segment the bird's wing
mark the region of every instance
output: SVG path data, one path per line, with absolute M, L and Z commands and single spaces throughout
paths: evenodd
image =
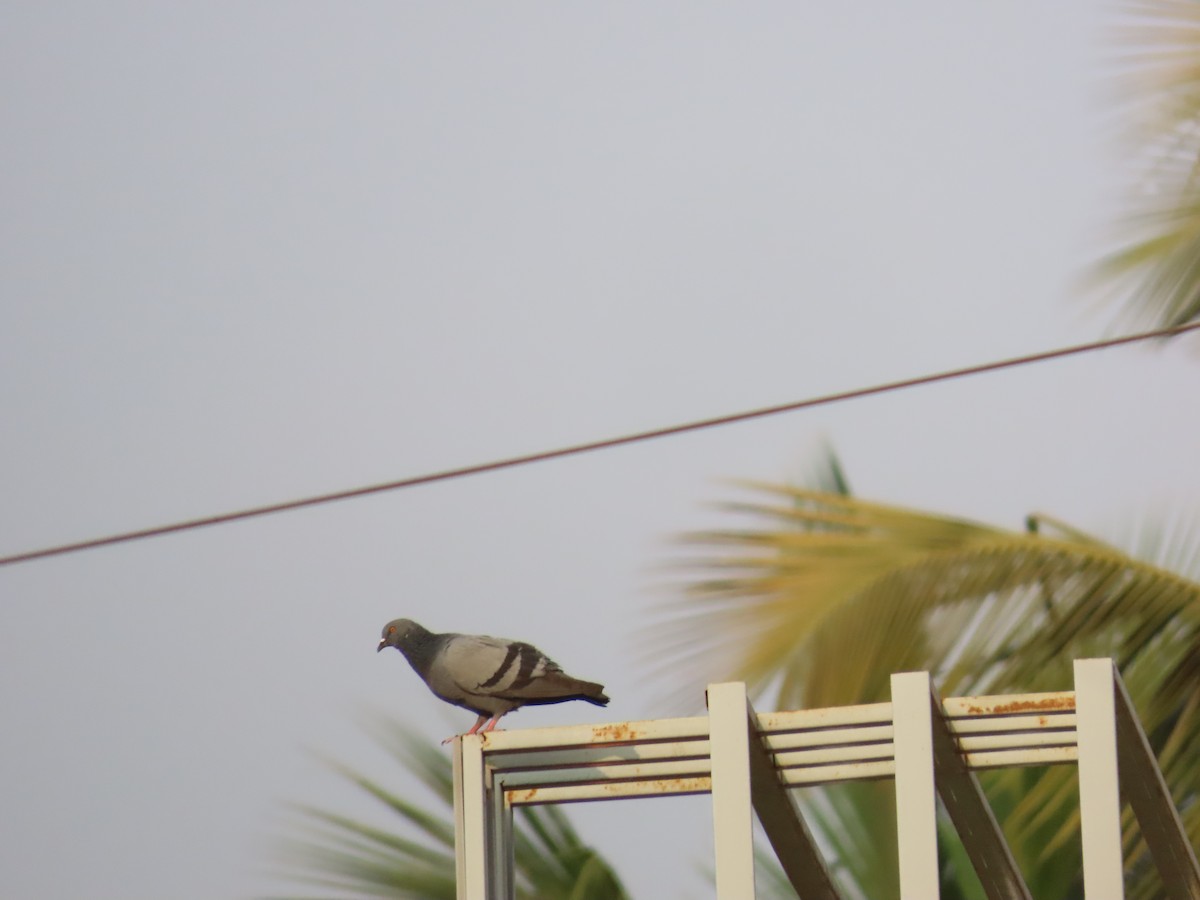
M 459 635 L 447 643 L 436 664 L 439 674 L 447 678 L 463 691 L 474 696 L 491 696 L 518 699 L 524 696 L 540 696 L 534 687 L 541 680 L 555 673 L 561 673 L 561 669 L 543 653 L 528 643 L 484 636 Z

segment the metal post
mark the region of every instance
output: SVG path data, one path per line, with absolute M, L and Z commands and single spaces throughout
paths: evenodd
M 510 900 L 514 888 L 512 806 L 712 792 L 716 883 L 719 900 L 752 900 L 755 888 L 753 825 L 756 812 L 793 886 L 804 900 L 836 900 L 836 889 L 789 788 L 806 785 L 895 777 L 901 900 L 937 900 L 939 893 L 937 799 L 940 795 L 991 900 L 1026 900 L 1028 893 L 973 772 L 1001 766 L 1079 764 L 1083 848 L 1083 879 L 1087 900 L 1124 900 L 1120 801 L 1129 800 L 1172 900 L 1200 900 L 1200 869 L 1144 733 L 1110 659 L 1076 661 L 1074 692 L 936 699 L 927 672 L 892 675 L 892 703 L 755 715 L 741 683 L 711 685 L 708 716 L 473 735 L 453 744 L 455 860 L 457 900 Z
M 939 796 L 973 866 L 988 900 L 1030 900 L 1030 894 L 980 784 L 969 768 L 956 740 L 946 721 L 942 705 L 936 696 L 931 695 L 935 776 Z
M 1120 676 L 1115 674 L 1119 762 L 1121 791 L 1132 807 L 1169 897 L 1173 900 L 1193 900 L 1200 897 L 1200 867 L 1168 787 Z
M 748 709 L 744 683 L 722 683 L 708 686 L 710 730 L 711 780 L 717 900 L 750 900 L 755 896 L 752 795 L 751 787 Z
M 454 737 L 451 749 L 453 779 L 456 894 L 457 900 L 467 900 L 466 881 L 466 872 L 468 864 L 468 856 L 464 817 L 464 778 L 461 737 Z
M 1085 900 L 1124 900 L 1122 851 L 1114 669 L 1111 659 L 1075 660 L 1074 669 L 1076 700 L 1079 781 Z
M 774 759 L 759 733 L 758 717 L 747 699 L 749 738 L 748 746 L 752 797 L 754 809 L 781 866 L 800 900 L 839 900 L 839 895 L 826 865 L 803 819 L 795 799 L 782 783 Z
M 900 890 L 901 900 L 936 900 L 940 895 L 937 837 L 931 686 L 928 672 L 895 673 L 891 678 L 893 714 Z
M 514 893 L 514 870 L 513 809 L 506 799 L 502 778 L 494 774 L 485 763 L 484 776 L 484 785 L 489 811 L 488 845 L 487 849 L 490 897 L 496 900 L 512 900 Z
M 456 891 L 458 900 L 485 900 L 487 893 L 486 817 L 482 741 L 478 735 L 466 735 L 455 739 L 456 746 L 460 747 L 462 772 L 461 793 L 456 791 L 456 806 L 461 806 L 463 849 L 465 860 L 462 875 L 457 884 Z M 460 814 L 456 809 L 456 821 Z

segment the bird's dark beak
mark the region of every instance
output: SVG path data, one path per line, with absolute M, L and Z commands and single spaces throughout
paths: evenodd
M 386 639 L 381 639 L 377 648 L 377 652 L 381 651 L 385 646 L 389 646 Z

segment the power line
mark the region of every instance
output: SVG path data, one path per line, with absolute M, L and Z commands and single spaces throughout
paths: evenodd
M 1141 341 L 1172 336 L 1200 329 L 1200 321 L 1189 324 L 1098 341 L 842 392 L 590 442 L 377 484 L 132 531 L 0 557 L 0 566 L 24 562 L 287 511 L 505 469 L 735 423 L 998 370 L 1105 349 Z

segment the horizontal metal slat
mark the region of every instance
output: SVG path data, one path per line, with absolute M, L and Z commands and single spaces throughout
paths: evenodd
M 891 741 L 862 745 L 853 745 L 786 752 L 775 754 L 775 764 L 778 769 L 838 763 L 848 764 L 894 758 L 894 746 Z
M 579 766 L 664 759 L 707 758 L 709 754 L 709 740 L 705 738 L 700 740 L 674 741 L 659 741 L 619 745 L 605 744 L 571 747 L 558 750 L 539 750 L 515 752 L 487 752 L 488 764 L 496 769 L 541 768 Z
M 636 780 L 643 781 L 658 781 L 674 778 L 690 778 L 711 775 L 711 764 L 708 759 L 700 760 L 687 760 L 578 767 L 562 769 L 493 773 L 493 779 L 498 779 L 506 790 L 516 787 L 525 788 L 546 785 L 586 784 L 602 781 Z
M 1077 746 L 1077 735 L 1074 729 L 1063 730 L 1045 730 L 1033 733 L 1026 732 L 969 736 L 958 738 L 958 745 L 961 752 L 976 752 L 1025 747 L 1056 746 Z
M 483 752 L 529 750 L 556 750 L 564 747 L 600 744 L 623 744 L 632 742 L 700 738 L 707 739 L 709 732 L 708 717 L 696 717 L 622 722 L 592 725 L 579 725 L 507 731 L 501 730 L 481 733 Z
M 943 714 L 951 718 L 981 716 L 998 716 L 1002 715 L 1075 711 L 1075 695 L 1073 691 L 1060 692 L 1036 693 L 988 696 L 973 696 L 946 698 L 941 702 Z
M 892 704 L 887 702 L 873 704 L 782 712 L 757 713 L 758 730 L 762 733 L 772 733 L 854 725 L 890 725 L 892 721 Z
M 1031 766 L 1044 766 L 1078 761 L 1078 746 L 1068 746 L 1066 747 L 1048 747 L 1013 750 L 1002 750 L 968 753 L 964 755 L 968 766 L 972 769 L 982 769 L 1002 767 Z
M 762 735 L 765 745 L 769 751 L 776 752 L 805 748 L 891 741 L 894 735 L 894 727 L 889 723 L 885 725 L 875 725 L 856 727 L 832 728 L 798 732 L 766 733 Z
M 711 791 L 711 777 L 705 776 L 689 779 L 674 779 L 658 781 L 610 782 L 585 785 L 560 786 L 541 788 L 518 789 L 505 792 L 505 800 L 513 806 L 553 803 L 583 802 L 591 800 L 624 799 L 670 795 L 682 795 L 707 793 Z
M 946 719 L 946 723 L 953 735 L 1008 732 L 1034 732 L 1045 729 L 1074 729 L 1076 722 L 1075 713 L 1064 713 L 1057 715 L 1022 715 L 999 717 L 985 717 L 966 719 Z

